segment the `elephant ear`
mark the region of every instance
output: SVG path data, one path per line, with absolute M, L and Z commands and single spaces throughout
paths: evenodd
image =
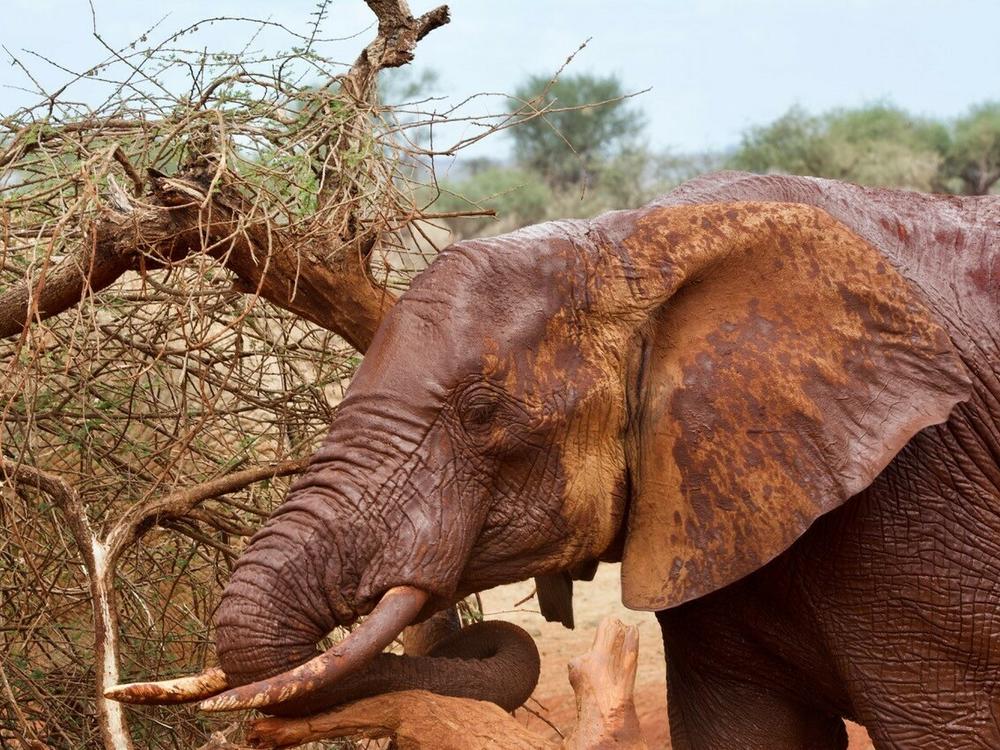
M 702 596 L 755 571 L 790 546 L 814 520 L 867 487 L 917 431 L 946 420 L 954 404 L 968 397 L 967 373 L 947 335 L 911 285 L 871 245 L 818 209 L 793 204 L 747 204 L 658 208 L 647 212 L 619 242 L 633 268 L 631 287 L 647 300 L 649 316 L 639 330 L 642 348 L 631 465 L 633 489 L 622 566 L 623 601 L 632 609 L 659 610 Z

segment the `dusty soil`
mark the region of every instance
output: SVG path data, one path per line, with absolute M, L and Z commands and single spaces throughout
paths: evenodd
M 534 637 L 541 653 L 542 669 L 539 683 L 529 708 L 566 734 L 576 718 L 574 696 L 567 679 L 567 662 L 589 649 L 598 621 L 611 614 L 626 623 L 638 625 L 640 632 L 640 658 L 636 684 L 636 707 L 649 748 L 670 748 L 666 711 L 664 654 L 658 625 L 653 614 L 629 611 L 619 603 L 618 565 L 602 565 L 594 581 L 589 583 L 576 582 L 574 592 L 575 630 L 568 630 L 558 624 L 545 622 L 538 611 L 536 601 L 532 598 L 520 605 L 516 603 L 532 594 L 533 585 L 530 581 L 497 588 L 482 594 L 486 617 L 504 619 L 522 626 Z M 863 728 L 849 724 L 850 750 L 871 750 L 872 746 Z M 522 721 L 546 736 L 556 737 L 554 730 L 541 719 L 522 709 L 518 714 Z

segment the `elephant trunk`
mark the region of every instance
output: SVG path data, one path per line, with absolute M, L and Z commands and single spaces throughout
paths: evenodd
M 336 607 L 315 583 L 322 571 L 317 571 L 303 555 L 304 547 L 301 540 L 317 534 L 315 513 L 297 512 L 283 513 L 280 523 L 270 522 L 256 535 L 240 560 L 225 590 L 215 617 L 217 657 L 231 688 L 283 673 L 304 663 L 317 655 L 316 645 L 322 638 L 345 620 L 339 618 Z
M 537 684 L 540 668 L 539 653 L 530 635 L 515 625 L 500 621 L 485 621 L 468 626 L 441 641 L 425 656 L 402 656 L 384 653 L 378 655 L 361 671 L 316 692 L 269 708 L 266 712 L 281 716 L 305 716 L 364 698 L 391 692 L 420 689 L 443 695 L 493 702 L 508 711 L 513 711 L 525 702 Z
M 416 616 L 430 597 L 425 591 L 409 586 L 399 586 L 386 592 L 368 618 L 341 642 L 306 662 L 276 675 L 264 677 L 252 683 L 237 686 L 202 703 L 201 709 L 211 711 L 219 711 L 252 708 L 266 708 L 277 705 L 296 705 L 303 701 L 311 704 L 310 698 L 365 666 L 382 652 Z

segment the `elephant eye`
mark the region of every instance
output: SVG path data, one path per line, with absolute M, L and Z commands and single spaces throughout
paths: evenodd
M 464 406 L 462 417 L 463 423 L 470 427 L 481 427 L 489 425 L 497 411 L 498 403 L 495 399 L 487 398 L 478 398 Z
M 456 405 L 456 412 L 462 430 L 469 439 L 482 450 L 497 453 L 501 453 L 513 448 L 526 446 L 530 441 L 525 440 L 526 431 L 530 426 L 529 416 L 522 406 L 502 389 L 492 384 L 479 383 L 466 390 Z
M 478 439 L 485 438 L 491 431 L 496 421 L 501 403 L 501 395 L 494 388 L 481 384 L 477 384 L 464 393 L 457 405 L 457 411 L 458 417 L 465 432 Z

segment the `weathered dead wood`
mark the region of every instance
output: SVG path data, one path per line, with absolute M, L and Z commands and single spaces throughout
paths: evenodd
M 431 31 L 450 22 L 449 10 L 446 5 L 439 6 L 417 18 L 413 17 L 406 0 L 365 0 L 378 19 L 378 33 L 376 39 L 363 50 L 342 82 L 345 89 L 358 100 L 373 104 L 377 73 L 383 69 L 401 66 L 413 60 L 415 45 Z
M 569 678 L 576 696 L 577 710 L 577 723 L 564 742 L 564 750 L 646 750 L 646 744 L 642 736 L 634 702 L 634 691 L 638 660 L 638 647 L 639 635 L 637 626 L 628 626 L 611 617 L 603 619 L 597 628 L 593 644 L 587 653 L 570 661 Z
M 638 628 L 626 626 L 614 618 L 605 618 L 599 625 L 590 652 L 570 662 L 569 673 L 577 703 L 577 724 L 561 744 L 532 732 L 494 704 L 473 700 L 440 696 L 424 691 L 402 691 L 361 700 L 337 710 L 299 719 L 266 718 L 255 721 L 247 736 L 252 747 L 267 748 L 291 747 L 317 740 L 338 737 L 393 738 L 400 750 L 488 750 L 496 748 L 543 750 L 646 750 L 634 704 L 634 688 L 638 655 Z
M 222 191 L 209 199 L 206 185 L 191 180 L 153 176 L 153 191 L 158 200 L 171 208 L 170 217 L 174 227 L 172 243 L 197 253 L 202 247 L 236 276 L 235 288 L 243 293 L 255 294 L 339 335 L 362 353 L 366 350 L 385 313 L 395 301 L 393 295 L 373 282 L 369 263 L 370 251 L 378 238 L 375 227 L 347 239 L 340 237 L 335 230 L 309 224 L 304 230 L 280 229 L 263 223 L 246 221 L 248 210 L 243 206 L 241 197 Z
M 559 744 L 540 737 L 519 723 L 495 704 L 467 699 L 440 696 L 426 691 L 414 690 L 387 694 L 358 701 L 339 710 L 300 719 L 265 718 L 256 721 L 248 735 L 248 741 L 252 747 L 267 748 L 291 747 L 322 739 L 338 737 L 353 737 L 370 739 L 393 738 L 400 750 L 558 750 Z

